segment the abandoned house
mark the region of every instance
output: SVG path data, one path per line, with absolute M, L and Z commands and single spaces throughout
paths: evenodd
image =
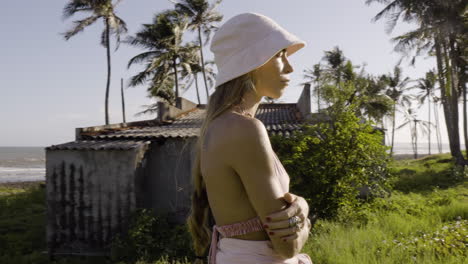
M 204 113 L 204 105 L 197 105 L 183 98 L 178 98 L 176 107 L 160 102 L 158 106 L 158 119 L 94 127 L 76 128 L 76 141 L 46 147 L 47 230 L 48 249 L 50 254 L 99 254 L 104 253 L 113 236 L 125 230 L 131 213 L 137 208 L 151 208 L 157 213 L 172 213 L 176 222 L 184 222 L 189 212 L 191 195 L 191 169 L 193 157 L 192 151 Z M 311 120 L 310 85 L 306 85 L 297 103 L 265 103 L 260 105 L 255 116 L 264 123 L 270 135 L 282 135 L 287 137 L 294 131 L 300 129 L 300 124 Z

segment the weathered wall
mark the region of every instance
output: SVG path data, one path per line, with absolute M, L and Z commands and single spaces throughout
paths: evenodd
M 109 243 L 114 235 L 125 230 L 129 216 L 142 201 L 142 191 L 137 189 L 141 184 L 146 163 L 144 155 L 145 149 L 141 147 L 136 149 L 124 150 L 46 150 L 46 178 L 47 200 L 47 238 L 49 250 L 55 253 L 85 252 L 89 253 L 105 251 L 104 247 Z
M 176 221 L 180 223 L 184 222 L 191 205 L 191 193 L 192 189 L 191 178 L 191 168 L 193 161 L 193 148 L 196 138 L 169 138 L 164 141 L 159 143 L 153 142 L 149 154 L 148 164 L 143 185 L 145 197 L 144 203 L 146 207 L 154 209 L 156 213 L 166 213 L 168 212 L 175 213 Z

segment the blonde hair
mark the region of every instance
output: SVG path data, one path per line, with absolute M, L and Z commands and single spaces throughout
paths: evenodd
M 187 220 L 188 227 L 192 237 L 193 248 L 196 256 L 200 257 L 205 256 L 210 244 L 212 227 L 210 226 L 212 215 L 208 200 L 205 183 L 202 177 L 200 159 L 201 149 L 204 145 L 205 137 L 209 124 L 216 118 L 229 109 L 242 103 L 247 92 L 251 91 L 256 93 L 255 84 L 252 71 L 223 84 L 217 87 L 214 93 L 209 97 L 209 101 L 206 107 L 205 117 L 202 123 L 199 136 L 195 148 L 195 161 L 192 170 L 192 177 L 194 190 L 192 196 L 191 212 Z M 197 259 L 194 263 L 203 263 L 203 259 Z

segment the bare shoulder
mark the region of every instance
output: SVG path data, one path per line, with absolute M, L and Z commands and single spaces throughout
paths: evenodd
M 256 143 L 256 144 L 261 143 L 265 144 L 269 140 L 267 131 L 264 125 L 261 121 L 257 119 L 244 116 L 237 114 L 229 114 L 229 116 L 226 116 L 224 131 L 225 135 L 223 138 L 224 143 L 232 146 L 238 148 L 238 147 Z

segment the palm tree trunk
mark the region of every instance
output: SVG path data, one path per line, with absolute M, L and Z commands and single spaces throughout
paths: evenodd
M 442 153 L 442 145 L 441 141 L 440 126 L 438 110 L 438 106 L 436 102 L 434 105 L 434 116 L 436 124 L 436 136 L 438 149 L 439 153 Z
M 415 145 L 414 141 L 415 143 L 415 138 L 414 131 L 412 127 L 412 121 L 410 120 L 409 119 L 408 123 L 410 131 L 411 139 L 412 148 L 414 157 L 415 159 L 416 157 Z
M 206 92 L 207 104 L 209 99 L 209 94 L 207 82 L 205 70 L 204 56 L 203 53 L 203 46 L 201 33 L 201 29 L 202 28 L 198 27 L 198 35 L 200 47 L 200 51 L 202 67 L 202 72 L 205 88 Z
M 462 87 L 463 99 L 463 118 L 464 134 L 465 150 L 465 154 L 467 157 L 468 160 L 468 131 L 467 110 L 467 99 L 466 92 L 467 94 L 466 84 L 464 83 L 464 79 L 462 79 L 463 81 Z
M 197 77 L 197 73 L 194 73 L 194 78 L 196 89 L 198 104 L 201 104 L 200 96 L 199 91 L 199 89 Z
M 458 82 L 457 77 L 455 73 L 456 69 L 456 60 L 452 56 L 451 48 L 453 40 L 450 37 L 448 45 L 444 45 L 444 51 L 447 68 L 447 74 L 451 81 L 447 83 L 451 85 L 447 88 L 451 90 L 449 99 L 452 110 L 451 120 L 453 129 L 451 132 L 452 136 L 451 148 L 453 148 L 453 154 L 451 154 L 455 157 L 457 165 L 465 165 L 465 160 L 461 150 L 460 144 L 459 123 L 458 98 L 458 92 L 457 90 L 458 86 Z
M 111 67 L 110 46 L 110 27 L 108 19 L 106 19 L 106 40 L 107 60 L 107 80 L 105 96 L 105 124 L 108 125 L 109 123 L 109 113 L 108 108 L 109 110 L 108 103 L 110 86 L 111 72 Z
M 415 159 L 419 158 L 418 157 L 418 146 L 417 129 L 417 120 L 414 120 L 414 136 L 415 140 L 414 143 L 414 147 Z
M 460 148 L 459 135 L 458 128 L 458 124 L 453 124 L 454 120 L 458 120 L 458 111 L 455 113 L 455 110 L 458 110 L 457 98 L 455 96 L 455 104 L 453 104 L 454 100 L 453 99 L 454 95 L 453 92 L 452 87 L 451 77 L 449 73 L 450 69 L 450 66 L 447 58 L 445 46 L 443 42 L 446 41 L 439 35 L 435 35 L 435 42 L 436 58 L 437 64 L 439 81 L 441 89 L 441 96 L 445 119 L 449 140 L 451 155 L 455 158 L 458 165 L 464 165 L 464 159 L 461 153 Z M 448 70 L 445 71 L 446 74 L 444 74 L 444 68 Z M 456 119 L 455 114 L 457 114 Z
M 441 95 L 441 102 L 444 114 L 445 117 L 446 115 L 447 109 L 445 101 L 447 100 L 445 93 L 446 85 L 445 86 L 445 81 L 443 77 L 443 64 L 442 59 L 440 37 L 436 36 L 435 35 L 434 41 L 436 53 L 436 57 L 437 71 L 438 71 L 437 75 L 440 87 Z M 449 123 L 446 119 L 445 121 L 447 129 L 448 131 L 449 129 Z M 440 125 L 439 127 L 439 134 L 440 132 Z M 450 140 L 450 135 L 449 137 L 449 142 Z
M 463 52 L 460 47 L 461 43 L 457 43 L 456 48 L 453 42 L 453 58 L 457 64 L 457 71 L 459 88 L 458 89 L 461 94 L 462 92 L 463 108 L 463 134 L 465 146 L 465 151 L 466 159 L 468 159 L 468 148 L 467 150 L 468 142 L 468 129 L 467 110 L 468 112 L 467 105 L 467 97 L 466 92 L 467 94 L 466 84 L 467 78 L 465 69 L 467 68 L 466 62 L 463 58 Z
M 392 131 L 391 148 L 390 155 L 393 156 L 394 143 L 395 127 L 396 108 L 396 101 L 394 101 L 394 105 L 392 117 Z
M 317 101 L 318 111 L 317 111 L 319 114 L 320 110 L 320 86 L 318 80 L 316 84 L 317 86 L 316 85 L 317 95 Z
M 431 122 L 431 107 L 430 102 L 431 94 L 429 94 L 428 101 L 428 117 L 429 121 L 428 136 L 428 154 L 431 155 L 431 127 L 430 127 L 432 123 Z
M 173 60 L 173 66 L 175 82 L 175 88 L 176 102 L 179 102 L 178 97 L 179 99 L 179 91 L 178 80 L 178 76 L 176 60 L 178 58 L 174 57 Z M 180 107 L 180 105 L 175 105 L 178 107 Z

